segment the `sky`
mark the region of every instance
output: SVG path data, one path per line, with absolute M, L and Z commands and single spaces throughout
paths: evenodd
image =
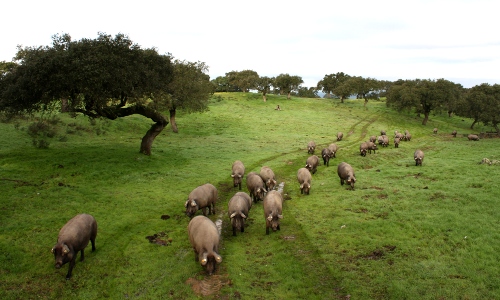
M 325 75 L 340 72 L 355 76 L 369 77 L 381 80 L 416 79 L 446 79 L 468 88 L 483 83 L 500 84 L 500 24 L 498 0 L 431 0 L 427 1 L 383 0 L 307 0 L 227 1 L 223 0 L 105 1 L 17 0 L 0 4 L 2 12 L 0 32 L 0 61 L 11 61 L 16 54 L 18 44 L 24 47 L 52 45 L 52 35 L 68 33 L 74 41 L 84 38 L 94 39 L 102 32 L 113 36 L 121 32 L 143 48 L 156 48 L 160 54 L 171 53 L 176 59 L 205 62 L 209 67 L 211 80 L 232 71 L 254 70 L 261 76 L 275 76 L 285 73 L 303 78 L 303 87 L 314 87 Z

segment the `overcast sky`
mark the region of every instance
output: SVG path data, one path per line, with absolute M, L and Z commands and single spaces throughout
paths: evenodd
M 444 78 L 468 87 L 483 83 L 500 83 L 500 30 L 499 2 L 492 0 L 431 0 L 427 1 L 355 0 L 344 1 L 286 0 L 249 1 L 227 0 L 128 1 L 89 0 L 85 1 L 28 1 L 18 0 L 0 4 L 2 15 L 0 53 L 0 60 L 11 61 L 17 50 L 17 45 L 28 46 L 51 45 L 53 34 L 68 33 L 74 41 L 83 38 L 96 38 L 99 31 L 112 35 L 122 33 L 144 48 L 156 47 L 160 54 L 171 53 L 176 59 L 205 62 L 210 68 L 209 75 L 213 79 L 230 71 L 254 70 L 261 76 L 275 76 L 285 73 L 302 77 L 306 87 L 314 86 L 327 74 L 342 72 L 352 75 L 388 80 L 407 79 L 435 79 Z

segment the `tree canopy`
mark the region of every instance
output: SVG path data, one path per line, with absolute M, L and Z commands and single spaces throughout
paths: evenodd
M 51 109 L 60 103 L 61 99 L 66 99 L 70 110 L 84 114 L 92 118 L 103 118 L 114 119 L 135 114 L 139 114 L 151 119 L 154 123 L 143 138 L 141 143 L 140 152 L 147 155 L 151 155 L 151 146 L 156 136 L 161 132 L 168 122 L 159 109 L 168 101 L 176 107 L 190 107 L 195 111 L 200 104 L 194 105 L 187 91 L 180 89 L 187 87 L 175 79 L 175 74 L 183 73 L 174 67 L 183 65 L 195 69 L 199 80 L 207 81 L 208 77 L 200 74 L 206 70 L 206 65 L 199 63 L 193 64 L 182 62 L 173 63 L 170 54 L 160 55 L 155 48 L 142 49 L 125 35 L 118 33 L 115 37 L 99 32 L 96 39 L 83 39 L 73 42 L 68 34 L 52 36 L 53 42 L 51 46 L 19 47 L 15 59 L 16 65 L 5 73 L 0 79 L 0 111 L 16 114 L 29 113 Z M 192 77 L 185 76 L 188 86 Z M 196 89 L 196 93 L 204 93 Z
M 250 89 L 254 89 L 256 88 L 256 84 L 259 77 L 258 73 L 252 70 L 245 70 L 241 71 L 232 71 L 225 74 L 228 79 L 229 84 L 236 86 L 244 92 L 248 92 Z
M 350 84 L 346 84 L 346 82 L 351 76 L 342 72 L 338 72 L 335 74 L 328 74 L 324 76 L 322 80 L 319 81 L 317 85 L 317 89 L 323 91 L 326 95 L 328 99 L 332 94 L 340 97 L 342 104 L 344 99 L 348 98 L 353 92 L 352 86 Z
M 279 89 L 280 94 L 286 94 L 288 99 L 290 99 L 291 92 L 294 91 L 298 91 L 298 90 L 300 86 L 303 82 L 302 78 L 299 76 L 292 76 L 287 73 L 288 74 L 282 74 L 278 75 L 275 79 L 275 88 Z
M 270 91 L 272 86 L 274 86 L 275 78 L 273 77 L 261 76 L 263 77 L 259 77 L 256 82 L 256 89 L 263 94 L 263 100 L 265 103 L 267 99 L 266 96 Z

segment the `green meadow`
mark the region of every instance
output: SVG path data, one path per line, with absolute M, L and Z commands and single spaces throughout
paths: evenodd
M 481 159 L 500 160 L 500 138 L 486 138 L 476 142 L 466 140 L 466 134 L 491 131 L 490 127 L 479 124 L 471 131 L 471 120 L 445 114 L 433 114 L 426 126 L 421 125 L 422 119 L 413 112 L 392 110 L 382 101 L 370 101 L 365 109 L 362 100 L 348 100 L 342 104 L 337 100 L 292 98 L 270 95 L 265 103 L 260 95 L 249 93 L 222 93 L 213 95 L 207 113 L 177 114 L 179 133 L 173 133 L 169 125 L 154 141 L 151 157 L 139 154 L 140 141 L 152 122 L 141 116 L 131 116 L 113 121 L 97 120 L 91 122 L 83 116 L 73 118 L 66 114 L 54 114 L 50 119 L 53 130 L 47 149 L 34 147 L 28 131 L 35 119 L 21 119 L 0 123 L 0 299 L 199 299 L 500 299 L 500 166 L 480 164 Z M 231 164 L 239 159 L 246 165 L 246 172 L 258 171 L 265 165 L 273 169 L 279 183 L 284 183 L 284 202 L 281 230 L 266 235 L 262 201 L 254 204 L 247 219 L 245 232 L 233 237 L 227 213 L 227 201 L 239 190 L 232 185 Z M 222 220 L 221 255 L 223 259 L 215 275 L 207 276 L 195 259 L 187 235 L 188 217 L 184 215 L 184 204 L 190 191 L 203 183 L 211 183 L 218 188 L 219 196 L 213 221 Z M 56 270 L 51 249 L 62 226 L 78 213 L 91 213 L 99 223 L 95 253 L 87 246 L 83 263 L 77 260 L 71 280 L 65 280 L 68 264 Z M 308 155 L 306 146 L 311 139 L 318 144 L 315 155 L 334 141 L 341 148 L 328 167 L 321 164 L 313 177 L 310 195 L 301 195 L 296 177 L 297 170 L 304 166 Z M 380 130 L 387 130 L 391 144 L 362 158 L 358 146 L 372 135 L 380 135 Z M 336 165 L 343 161 L 353 165 L 357 180 L 354 190 L 341 186 Z M 413 139 L 393 148 L 393 130 L 409 130 Z M 423 166 L 416 167 L 412 157 L 416 148 L 425 151 Z M 337 131 L 345 133 L 342 141 L 335 141 Z M 451 136 L 452 130 L 459 131 L 456 139 Z M 279 104 L 283 111 L 273 110 Z M 242 190 L 247 192 L 244 179 Z

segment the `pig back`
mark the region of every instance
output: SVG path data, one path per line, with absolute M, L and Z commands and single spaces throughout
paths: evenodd
M 61 229 L 58 236 L 58 244 L 63 243 L 73 247 L 75 252 L 85 248 L 88 244 L 91 239 L 95 239 L 97 232 L 97 223 L 95 219 L 92 215 L 86 214 L 79 214 L 74 217 L 67 222 Z

